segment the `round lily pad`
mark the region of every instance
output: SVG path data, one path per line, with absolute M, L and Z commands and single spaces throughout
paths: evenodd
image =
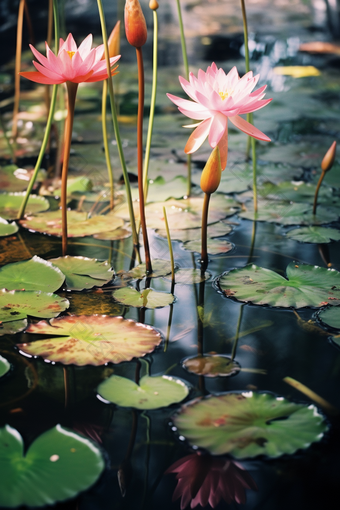
M 329 304 L 337 306 L 340 302 L 340 273 L 333 269 L 326 269 L 322 267 L 290 263 L 286 270 L 287 279 L 273 271 L 252 264 L 240 269 L 235 269 L 220 276 L 217 281 L 218 286 L 226 296 L 235 298 L 240 301 L 250 302 L 261 305 L 265 304 L 277 307 L 292 307 L 296 308 L 307 307 L 320 307 Z
M 68 237 L 81 237 L 88 236 L 123 226 L 123 220 L 110 213 L 106 215 L 100 215 L 89 218 L 88 217 L 87 213 L 72 211 L 67 211 L 68 233 Z M 62 226 L 61 209 L 43 214 L 28 217 L 20 222 L 23 227 L 36 232 L 45 233 L 51 235 L 58 236 L 62 236 Z
M 15 222 L 9 223 L 4 219 L 0 217 L 0 237 L 3 237 L 15 234 L 18 230 L 18 226 Z
M 148 188 L 147 203 L 152 202 L 166 201 L 170 198 L 180 198 L 184 197 L 187 193 L 187 179 L 182 176 L 177 176 L 169 182 L 165 181 L 164 177 L 159 176 L 152 180 L 152 179 L 148 181 Z M 133 200 L 138 200 L 138 189 L 132 189 L 132 194 Z
M 36 341 L 29 343 L 18 344 L 17 347 L 23 352 L 33 356 L 41 356 L 43 359 L 62 363 L 66 365 L 73 364 L 80 366 L 87 365 L 102 365 L 109 362 L 116 364 L 125 361 L 129 361 L 135 357 L 141 357 L 153 351 L 160 343 L 162 339 L 161 334 L 152 327 L 127 319 L 102 315 L 80 316 L 70 315 L 51 320 L 49 324 L 43 320 L 35 324 L 30 324 L 25 332 L 29 333 L 49 335 L 49 339 Z
M 23 200 L 25 196 L 25 193 L 0 193 L 0 216 L 7 220 L 12 220 L 16 219 Z M 30 195 L 25 211 L 25 215 L 34 214 L 43 211 L 49 210 L 49 202 L 45 198 L 38 196 L 34 195 Z
M 20 319 L 22 320 L 17 320 L 6 322 L 4 322 L 0 324 L 0 336 L 9 335 L 15 334 L 24 330 L 27 326 L 27 319 Z
M 105 466 L 101 452 L 91 441 L 73 432 L 58 425 L 39 436 L 29 447 L 25 454 L 23 440 L 18 431 L 8 425 L 0 429 L 0 448 L 1 480 L 0 507 L 15 508 L 23 505 L 31 507 L 41 507 L 72 498 L 92 485 L 97 481 Z
M 0 292 L 0 322 L 16 321 L 21 319 L 25 319 L 29 316 L 41 318 L 50 318 L 55 317 L 65 310 L 69 307 L 69 301 L 55 294 L 36 291 L 19 291 L 2 289 Z
M 140 279 L 144 278 L 145 276 L 152 277 L 159 277 L 167 275 L 171 273 L 171 264 L 169 260 L 158 259 L 154 259 L 152 262 L 152 273 L 147 275 L 146 272 L 146 264 L 142 263 L 136 266 L 126 273 L 133 278 Z
M 208 254 L 217 255 L 230 252 L 235 246 L 234 244 L 229 242 L 225 240 L 217 239 L 209 239 L 207 244 L 208 246 Z M 190 241 L 183 244 L 182 248 L 189 251 L 194 251 L 199 253 L 201 250 L 201 242 L 198 238 L 197 240 Z
M 107 231 L 96 234 L 93 237 L 97 239 L 104 240 L 108 240 L 112 241 L 124 239 L 131 237 L 131 229 L 122 227 L 120 227 L 113 230 Z
M 56 267 L 55 267 L 49 262 L 35 255 L 33 258 L 27 261 L 19 262 L 8 264 L 0 268 L 0 288 L 5 288 L 8 290 L 39 290 L 45 292 L 53 292 L 60 288 L 65 279 L 64 274 Z
M 323 227 L 315 226 L 311 226 L 307 227 L 302 227 L 297 229 L 293 229 L 289 231 L 285 237 L 296 240 L 300 242 L 309 243 L 328 243 L 332 240 L 340 240 L 340 231 L 336 229 L 332 228 Z
M 7 372 L 8 373 L 11 367 L 11 365 L 8 360 L 0 355 L 0 377 L 4 376 Z
M 50 263 L 59 268 L 65 276 L 68 289 L 79 291 L 85 289 L 90 289 L 96 286 L 100 287 L 112 280 L 114 276 L 114 272 L 107 261 L 103 262 L 100 262 L 96 259 L 91 259 L 86 257 L 76 256 L 66 256 L 53 259 L 50 259 Z
M 340 329 L 340 308 L 336 307 L 331 307 L 333 308 L 328 308 L 319 312 L 318 314 L 318 318 L 325 324 L 335 329 Z
M 200 237 L 201 233 L 201 229 L 195 228 L 197 229 L 183 229 L 171 230 L 170 234 L 172 240 L 178 240 L 184 242 L 192 241 Z M 207 231 L 208 238 L 212 238 L 224 236 L 228 234 L 233 230 L 233 226 L 228 223 L 223 221 L 219 221 L 219 222 L 209 225 Z M 167 238 L 166 230 L 164 229 L 157 230 L 157 234 L 165 238 Z
M 188 371 L 197 375 L 202 375 L 208 377 L 214 377 L 221 376 L 225 377 L 237 374 L 240 370 L 240 365 L 230 358 L 224 355 L 211 354 L 200 356 L 195 356 L 187 358 L 182 361 L 182 366 Z
M 244 393 L 228 393 L 195 400 L 188 404 L 183 406 L 173 420 L 178 432 L 192 444 L 206 449 L 214 455 L 230 454 L 239 459 L 261 455 L 266 455 L 270 457 L 278 457 L 284 454 L 292 454 L 301 449 L 306 449 L 313 443 L 321 440 L 328 427 L 323 417 L 314 405 L 297 404 L 269 393 L 242 392 Z
M 189 388 L 182 380 L 164 375 L 155 377 L 145 376 L 140 379 L 139 385 L 129 379 L 115 375 L 113 375 L 98 386 L 97 390 L 100 397 L 110 402 L 123 407 L 130 407 L 147 410 L 165 407 L 182 401 L 189 394 Z
M 180 283 L 181 284 L 195 284 L 200 283 L 207 280 L 211 277 L 211 273 L 207 272 L 205 272 L 203 276 L 202 273 L 199 269 L 180 268 L 182 269 L 177 270 L 175 274 L 175 280 L 176 284 Z M 170 277 L 166 278 L 169 279 Z
M 175 298 L 172 294 L 161 292 L 156 291 L 150 288 L 144 290 L 140 292 L 135 289 L 131 287 L 123 287 L 113 292 L 112 295 L 117 301 L 125 305 L 129 306 L 150 308 L 151 309 L 163 307 L 172 304 Z
M 0 167 L 0 188 L 2 191 L 5 190 L 13 192 L 17 192 L 24 191 L 27 186 L 27 181 L 23 179 L 18 178 L 15 171 L 23 169 L 18 169 L 17 165 L 8 165 Z

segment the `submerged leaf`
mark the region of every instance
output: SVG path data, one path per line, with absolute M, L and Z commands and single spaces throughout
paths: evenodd
M 265 304 L 278 307 L 292 307 L 296 308 L 307 307 L 320 307 L 329 304 L 337 306 L 340 302 L 340 273 L 333 269 L 327 269 L 316 266 L 290 263 L 286 269 L 287 279 L 273 271 L 252 264 L 240 269 L 235 269 L 219 277 L 217 281 L 220 288 L 226 296 L 235 298 L 240 301 L 250 302 L 261 305 Z
M 33 258 L 27 261 L 19 262 L 8 264 L 0 268 L 0 288 L 5 288 L 8 290 L 39 290 L 45 292 L 53 292 L 60 288 L 65 279 L 64 274 L 56 267 L 55 267 L 49 262 L 35 255 Z
M 230 454 L 239 459 L 261 455 L 276 457 L 286 454 L 292 454 L 301 449 L 306 449 L 314 442 L 320 441 L 328 427 L 323 418 L 314 405 L 295 404 L 281 397 L 277 397 L 269 393 L 257 393 L 256 392 L 229 393 L 196 400 L 182 407 L 179 413 L 174 417 L 173 421 L 179 433 L 187 439 L 192 444 L 206 449 L 214 455 Z
M 3 322 L 15 321 L 28 318 L 26 316 L 32 316 L 40 318 L 50 318 L 55 317 L 65 310 L 69 307 L 69 301 L 55 294 L 35 291 L 7 291 L 5 288 L 0 291 L 0 321 Z
M 72 498 L 95 483 L 104 469 L 105 464 L 100 450 L 88 439 L 58 425 L 39 436 L 29 447 L 25 454 L 23 440 L 18 431 L 8 425 L 0 429 L 0 450 L 1 478 L 0 507 L 15 508 L 23 505 L 31 507 L 41 507 Z
M 113 292 L 113 297 L 119 302 L 125 305 L 129 306 L 151 308 L 151 309 L 163 307 L 172 304 L 175 298 L 172 294 L 165 293 L 163 292 L 159 292 L 149 288 L 144 290 L 140 292 L 135 289 L 131 287 L 123 287 Z
M 217 239 L 208 239 L 208 254 L 217 255 L 230 252 L 235 246 L 234 244 L 229 242 L 225 240 Z M 200 253 L 201 249 L 201 241 L 196 239 L 197 240 L 190 241 L 183 244 L 182 249 L 189 251 L 194 251 Z
M 144 376 L 140 380 L 139 385 L 129 379 L 115 375 L 113 375 L 101 383 L 97 389 L 100 396 L 106 400 L 120 406 L 147 410 L 165 407 L 182 401 L 189 394 L 189 388 L 182 380 L 164 375 L 155 377 Z
M 207 354 L 200 356 L 195 356 L 187 358 L 182 361 L 182 366 L 188 371 L 197 375 L 202 375 L 207 377 L 228 376 L 237 374 L 240 370 L 240 365 L 229 357 L 222 355 Z
M 152 277 L 159 277 L 167 275 L 171 273 L 171 264 L 169 260 L 158 259 L 154 259 L 152 262 L 152 273 L 147 275 L 146 264 L 142 263 L 136 266 L 126 273 L 133 278 L 140 279 L 144 278 L 145 276 Z
M 109 362 L 117 363 L 130 360 L 135 357 L 141 357 L 153 351 L 160 343 L 162 339 L 161 334 L 152 327 L 121 317 L 112 317 L 104 315 L 80 316 L 70 315 L 51 320 L 49 324 L 45 321 L 41 321 L 36 324 L 30 324 L 25 332 L 29 333 L 49 335 L 49 339 L 36 341 L 29 343 L 18 344 L 18 348 L 25 353 L 34 356 L 40 356 L 44 359 L 65 364 L 86 365 L 102 365 Z
M 59 268 L 65 276 L 68 289 L 79 291 L 85 289 L 90 289 L 96 286 L 100 287 L 112 280 L 114 276 L 114 272 L 107 261 L 100 262 L 96 259 L 91 259 L 86 257 L 76 256 L 66 256 L 53 259 L 50 259 L 50 263 Z

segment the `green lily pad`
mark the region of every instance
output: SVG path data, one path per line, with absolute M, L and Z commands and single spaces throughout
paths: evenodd
M 233 297 L 238 300 L 261 305 L 265 304 L 277 307 L 292 307 L 296 308 L 307 307 L 320 307 L 329 304 L 337 306 L 340 302 L 340 273 L 333 269 L 326 269 L 321 267 L 290 263 L 286 270 L 287 279 L 273 271 L 252 264 L 240 269 L 234 269 L 218 278 L 218 285 L 226 296 Z
M 22 320 L 17 320 L 6 322 L 1 323 L 0 326 L 0 336 L 9 335 L 15 334 L 24 330 L 27 326 L 27 320 L 25 319 L 20 319 Z
M 337 220 L 339 216 L 339 213 L 335 211 L 318 205 L 316 216 L 312 214 L 312 205 L 303 203 L 291 203 L 287 202 L 259 200 L 258 205 L 258 211 L 256 217 L 256 221 L 264 221 L 286 225 L 320 225 L 332 222 Z M 244 206 L 245 210 L 240 213 L 239 216 L 245 219 L 254 220 L 254 215 L 253 204 L 249 202 Z
M 340 309 L 337 307 L 331 307 L 333 308 L 328 308 L 319 312 L 318 314 L 318 318 L 325 324 L 335 329 L 340 329 Z
M 27 187 L 27 181 L 16 177 L 15 173 L 18 169 L 17 165 L 7 165 L 0 168 L 0 188 L 2 191 L 19 192 L 24 191 Z
M 18 226 L 15 222 L 9 223 L 4 219 L 0 217 L 0 237 L 8 236 L 11 235 L 15 234 L 18 230 Z
M 258 187 L 258 193 L 260 197 L 266 199 L 293 202 L 307 202 L 311 204 L 313 202 L 316 188 L 315 184 L 307 183 L 300 181 L 284 181 L 277 184 L 266 182 Z M 331 187 L 322 186 L 319 191 L 318 196 L 318 203 L 328 204 L 333 200 L 333 192 Z
M 1 479 L 0 507 L 15 508 L 23 505 L 31 507 L 41 507 L 72 498 L 92 485 L 96 482 L 104 469 L 105 465 L 101 452 L 90 440 L 58 425 L 39 436 L 29 447 L 25 454 L 23 440 L 18 431 L 8 425 L 0 429 L 0 447 Z
M 147 275 L 146 270 L 146 264 L 142 263 L 136 266 L 125 274 L 129 276 L 136 279 L 142 279 L 146 276 L 151 277 L 158 277 L 165 276 L 171 273 L 171 264 L 169 260 L 157 259 L 152 259 L 152 273 Z
M 115 375 L 113 375 L 98 386 L 97 390 L 100 397 L 110 402 L 123 407 L 131 407 L 146 410 L 156 409 L 174 404 L 182 401 L 189 394 L 189 388 L 182 380 L 164 375 L 155 377 L 145 376 L 140 379 L 139 385 L 129 379 Z
M 11 365 L 6 358 L 5 358 L 0 355 L 0 377 L 4 376 L 7 372 L 8 373 L 11 367 Z
M 124 224 L 123 220 L 110 213 L 106 215 L 100 215 L 89 218 L 87 217 L 87 213 L 83 213 L 75 211 L 67 211 L 68 231 L 68 237 L 82 237 L 91 235 L 120 227 Z M 51 212 L 29 217 L 19 222 L 23 227 L 36 232 L 39 232 L 61 237 L 62 233 L 62 229 L 61 210 Z
M 217 255 L 223 253 L 227 253 L 232 250 L 235 246 L 234 244 L 229 242 L 225 240 L 215 239 L 208 239 L 208 254 Z M 200 253 L 201 251 L 201 242 L 198 238 L 197 240 L 190 241 L 183 244 L 182 248 L 188 251 L 194 251 Z
M 139 307 L 139 308 L 143 307 L 151 309 L 163 307 L 167 306 L 173 303 L 175 298 L 172 294 L 161 292 L 156 291 L 150 288 L 144 290 L 140 292 L 135 289 L 131 287 L 123 287 L 113 292 L 112 295 L 114 299 L 123 304 L 129 306 Z
M 88 177 L 82 176 L 76 177 L 69 177 L 67 180 L 67 196 L 69 197 L 74 193 L 78 193 L 82 194 L 86 192 L 91 191 L 93 186 L 91 181 Z M 61 195 L 61 184 L 60 180 L 57 184 L 58 187 L 50 186 L 46 187 L 44 186 L 39 190 L 40 195 L 44 195 L 60 197 Z
M 319 244 L 322 243 L 328 243 L 334 240 L 340 240 L 340 231 L 336 229 L 332 228 L 323 227 L 315 226 L 309 226 L 290 230 L 286 235 L 287 238 L 293 239 L 300 242 L 309 243 L 315 243 Z
M 159 176 L 153 180 L 149 180 L 148 189 L 147 203 L 154 202 L 166 201 L 170 198 L 175 198 L 175 199 L 184 197 L 187 193 L 187 179 L 182 176 L 176 176 L 175 178 L 168 182 L 161 176 Z M 139 198 L 138 189 L 132 189 L 132 196 L 133 200 L 137 200 Z
M 200 237 L 201 233 L 201 229 L 195 229 L 173 230 L 170 232 L 172 240 L 178 240 L 184 242 L 192 241 Z M 233 230 L 233 226 L 223 221 L 218 222 L 208 226 L 207 231 L 208 238 L 212 238 L 224 236 L 228 234 Z M 165 238 L 167 238 L 166 230 L 164 229 L 157 230 L 157 234 Z
M 114 276 L 114 272 L 107 261 L 103 262 L 99 262 L 98 260 L 79 256 L 66 256 L 54 259 L 50 259 L 50 263 L 57 267 L 65 276 L 68 289 L 80 291 L 84 289 L 90 289 L 96 286 L 100 287 L 112 280 Z
M 7 220 L 13 220 L 17 218 L 19 210 L 21 206 L 25 193 L 2 193 L 0 196 L 0 216 Z M 39 212 L 49 210 L 49 202 L 45 198 L 38 196 L 34 195 L 30 195 L 25 211 L 26 215 L 34 214 Z
M 34 356 L 41 356 L 43 359 L 62 363 L 66 365 L 73 364 L 80 366 L 87 365 L 102 365 L 109 362 L 117 364 L 124 361 L 129 361 L 135 357 L 141 357 L 153 351 L 160 343 L 162 339 L 161 334 L 152 327 L 121 317 L 112 317 L 104 315 L 80 316 L 70 315 L 51 320 L 49 324 L 43 320 L 35 324 L 30 324 L 25 332 L 29 333 L 49 335 L 48 340 L 40 340 L 29 343 L 18 344 L 18 348 L 25 353 Z
M 0 268 L 0 288 L 5 288 L 8 290 L 39 290 L 45 292 L 53 292 L 60 288 L 65 279 L 64 274 L 56 267 L 55 267 L 49 262 L 35 255 L 33 258 L 27 261 L 19 262 L 8 264 Z
M 9 322 L 9 321 L 25 319 L 29 316 L 41 318 L 50 318 L 55 317 L 65 310 L 69 307 L 69 301 L 55 294 L 35 291 L 22 291 L 15 290 L 7 291 L 5 288 L 0 291 L 0 322 Z
M 187 371 L 198 375 L 202 375 L 208 377 L 214 377 L 221 376 L 225 377 L 237 374 L 240 370 L 240 365 L 230 358 L 224 355 L 207 354 L 202 356 L 195 356 L 187 358 L 182 361 L 182 365 Z
M 122 227 L 119 227 L 114 230 L 106 231 L 107 232 L 102 232 L 93 236 L 94 238 L 102 240 L 108 240 L 112 241 L 124 239 L 131 237 L 131 229 Z
M 200 283 L 207 280 L 211 277 L 211 273 L 207 272 L 205 272 L 203 276 L 201 272 L 199 269 L 180 268 L 182 269 L 177 270 L 175 274 L 175 280 L 176 284 L 195 284 Z M 170 277 L 166 278 L 169 279 Z
M 272 394 L 268 393 L 243 392 L 243 393 L 229 393 L 196 400 L 182 407 L 179 413 L 174 417 L 173 421 L 179 432 L 184 437 L 192 444 L 206 449 L 214 455 L 230 454 L 239 459 L 255 457 L 259 455 L 266 455 L 274 458 L 286 454 L 292 454 L 301 449 L 306 449 L 314 442 L 320 441 L 328 428 L 322 416 L 314 405 L 295 404 L 281 397 L 276 397 Z

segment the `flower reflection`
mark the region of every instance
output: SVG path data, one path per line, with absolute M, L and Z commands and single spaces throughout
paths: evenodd
M 256 483 L 250 475 L 241 464 L 229 458 L 215 457 L 207 454 L 193 453 L 179 460 L 167 469 L 166 474 L 173 473 L 177 473 L 176 477 L 178 482 L 173 495 L 173 501 L 181 497 L 181 510 L 189 506 L 193 508 L 199 505 L 203 507 L 209 505 L 214 509 L 222 499 L 228 504 L 235 502 L 241 504 L 246 503 L 246 489 L 257 490 Z

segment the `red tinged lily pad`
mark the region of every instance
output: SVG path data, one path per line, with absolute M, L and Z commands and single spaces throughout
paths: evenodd
M 54 318 L 69 307 L 69 301 L 55 294 L 35 291 L 7 291 L 5 288 L 0 291 L 0 322 L 18 321 L 27 318 L 27 316 L 31 316 L 41 318 Z
M 237 374 L 240 370 L 240 365 L 229 357 L 217 354 L 205 354 L 205 355 L 186 358 L 182 361 L 182 365 L 187 371 L 198 375 L 202 375 L 208 377 L 216 377 L 221 376 L 225 377 Z
M 87 365 L 102 365 L 109 362 L 117 364 L 150 353 L 160 344 L 162 337 L 160 333 L 150 326 L 120 317 L 113 317 L 104 315 L 80 316 L 71 315 L 53 319 L 49 322 L 41 321 L 36 324 L 32 324 L 27 328 L 26 333 L 49 335 L 49 338 L 28 343 L 17 344 L 18 348 L 25 353 L 34 356 L 40 356 L 45 360 L 60 362 L 66 365 L 73 364 L 80 366 Z

